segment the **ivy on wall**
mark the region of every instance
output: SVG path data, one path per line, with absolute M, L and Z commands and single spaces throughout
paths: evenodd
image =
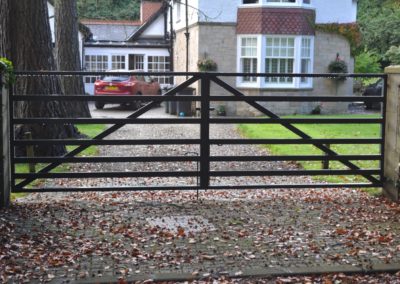
M 361 46 L 361 38 L 362 40 L 360 29 L 358 24 L 356 23 L 348 23 L 344 24 L 334 23 L 331 23 L 327 24 L 315 24 L 315 30 L 325 32 L 333 33 L 338 34 L 343 36 L 349 41 L 351 49 L 351 55 L 353 56 L 357 54 L 358 53 Z

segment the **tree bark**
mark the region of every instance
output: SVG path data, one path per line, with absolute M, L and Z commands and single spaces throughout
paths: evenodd
M 54 2 L 55 6 L 55 49 L 57 69 L 61 71 L 81 71 L 81 67 L 79 47 L 79 34 L 77 8 L 76 0 L 57 0 Z M 61 84 L 61 90 L 63 95 L 84 95 L 85 93 L 82 76 L 63 76 L 60 78 Z M 68 115 L 71 117 L 90 117 L 90 113 L 87 102 L 71 102 L 70 111 Z
M 9 33 L 10 29 L 9 20 L 10 20 L 9 13 L 9 0 L 0 0 L 0 57 L 3 57 L 10 58 L 11 56 L 10 38 Z
M 10 20 L 10 26 L 14 32 L 10 32 L 11 52 L 11 59 L 16 70 L 34 71 L 41 70 L 54 70 L 55 66 L 49 22 L 48 17 L 47 0 L 36 0 L 33 4 L 32 0 L 12 0 L 9 2 Z M 60 94 L 61 90 L 58 78 L 54 76 L 18 76 L 14 91 L 17 94 L 25 95 L 50 94 Z M 66 117 L 68 111 L 63 104 L 55 101 L 46 102 L 40 101 L 27 101 L 18 103 L 15 107 L 15 116 L 20 117 Z M 25 125 L 19 128 L 15 136 L 19 137 L 29 130 L 32 134 L 33 139 L 60 139 L 69 137 L 72 125 L 50 124 L 33 124 L 31 125 Z M 35 147 L 35 155 L 45 156 L 50 155 L 59 155 L 64 154 L 66 150 L 64 146 L 39 146 Z

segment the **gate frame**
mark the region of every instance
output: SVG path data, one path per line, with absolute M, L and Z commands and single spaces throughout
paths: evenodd
M 0 139 L 0 151 L 1 155 L 0 170 L 0 208 L 7 207 L 10 205 L 11 189 L 11 174 L 10 151 L 10 134 L 9 111 L 9 94 L 6 83 L 4 74 L 0 73 L 0 93 L 1 97 L 0 120 L 0 128 L 2 136 Z
M 390 66 L 386 68 L 384 73 L 388 75 L 387 86 L 387 95 L 386 110 L 384 105 L 384 111 L 386 111 L 385 136 L 384 165 L 385 180 L 384 182 L 383 191 L 384 195 L 394 201 L 398 201 L 400 196 L 400 65 L 395 66 Z
M 212 74 L 214 79 L 209 78 L 210 74 L 206 72 L 186 73 L 173 73 L 167 73 L 170 75 L 184 74 L 193 76 L 195 77 L 190 78 L 195 80 L 201 79 L 201 91 L 202 95 L 201 98 L 193 99 L 201 102 L 202 106 L 201 112 L 202 116 L 200 127 L 200 140 L 209 142 L 207 143 L 201 143 L 200 152 L 200 170 L 198 174 L 200 177 L 200 188 L 207 189 L 215 189 L 209 185 L 210 169 L 210 162 L 214 159 L 210 155 L 210 143 L 218 143 L 215 141 L 210 141 L 209 132 L 209 125 L 214 122 L 210 117 L 209 112 L 210 102 L 210 83 L 213 82 L 218 84 L 223 87 L 220 83 L 224 82 L 215 77 L 220 75 L 222 76 L 226 75 L 233 76 L 241 76 L 241 73 L 230 73 Z M 382 163 L 385 159 L 385 168 L 381 167 L 383 179 L 380 184 L 385 183 L 384 192 L 387 192 L 386 184 L 391 184 L 386 182 L 386 172 L 384 176 L 382 171 L 386 170 L 387 172 L 386 161 L 394 153 L 387 150 L 387 144 L 389 143 L 386 137 L 393 134 L 387 122 L 391 120 L 390 118 L 383 122 L 385 126 L 382 130 L 382 139 L 384 139 L 385 147 L 382 147 L 382 156 L 385 152 L 385 156 L 380 158 Z M 7 141 L 6 147 L 2 146 L 2 151 L 7 154 L 8 159 L 5 159 L 2 164 L 2 170 L 9 172 L 2 176 L 7 177 L 10 175 L 10 158 L 10 149 L 7 145 L 10 141 L 10 127 L 11 123 L 3 120 L 3 130 L 9 135 L 3 135 L 3 140 L 5 137 Z M 4 192 L 1 196 L 4 200 L 4 206 L 8 205 L 9 203 L 11 185 L 10 178 L 5 178 L 4 184 L 9 184 L 4 188 Z M 397 191 L 395 190 L 394 194 L 388 194 L 386 195 L 393 199 L 398 199 L 399 196 L 398 191 L 398 179 L 399 169 L 397 166 L 396 176 L 398 177 L 388 180 L 394 180 L 394 186 Z M 396 78 L 400 80 L 400 66 L 397 68 L 384 70 L 392 71 L 394 72 L 386 72 L 388 74 L 370 74 L 373 75 L 386 76 L 389 74 L 397 74 Z M 8 95 L 2 95 L 2 103 L 6 102 L 9 98 L 8 92 L 3 88 L 3 93 Z M 310 77 L 328 77 L 333 74 L 326 74 L 322 76 L 319 74 L 306 74 Z M 253 98 L 246 98 L 242 100 L 251 104 L 255 104 L 256 100 Z M 6 118 L 8 119 L 10 110 L 8 107 L 10 107 L 8 102 L 5 105 Z M 400 113 L 399 107 L 400 103 L 396 105 L 390 105 L 393 103 L 388 103 L 393 113 L 393 107 L 397 106 L 398 114 Z M 384 98 L 386 96 L 388 85 L 393 85 L 388 82 L 384 88 Z M 395 98 L 393 88 L 387 93 L 391 95 L 391 99 Z M 387 115 L 386 104 L 383 108 L 383 118 Z M 122 127 L 122 122 L 118 124 L 114 125 L 114 130 L 118 128 Z M 357 77 L 358 74 L 348 74 L 345 76 L 353 77 Z M 238 92 L 231 93 L 240 97 L 242 93 Z M 145 111 L 148 107 L 146 106 L 137 112 Z M 288 76 L 297 76 L 300 74 L 291 74 Z M 235 188 L 227 186 L 226 189 L 233 189 Z M 258 76 L 263 74 L 249 74 L 252 75 Z M 230 86 L 227 90 L 236 88 Z M 280 118 L 269 117 L 273 120 Z M 293 188 L 300 188 L 298 186 L 293 185 Z M 397 160 L 399 160 L 400 156 L 397 154 Z M 3 108 L 2 110 L 2 117 L 4 117 Z M 177 87 L 180 89 L 185 86 L 181 86 Z M 212 98 L 218 98 L 218 96 L 213 96 Z M 71 157 L 74 155 L 67 155 L 67 157 Z M 6 191 L 8 188 L 8 198 Z M 21 74 L 25 72 L 17 72 Z M 77 72 L 83 74 L 85 72 Z M 282 119 L 286 121 L 290 119 Z M 185 85 L 189 85 L 190 83 L 184 84 Z M 309 98 L 310 100 L 316 98 Z M 397 124 L 397 131 L 399 128 Z M 228 97 L 224 97 L 225 100 Z M 303 137 L 304 139 L 309 137 Z M 321 141 L 316 143 L 322 143 Z M 273 186 L 278 188 L 279 186 Z M 253 188 L 250 185 L 249 188 Z M 318 188 L 320 187 L 316 186 L 314 187 Z M 264 188 L 270 188 L 269 186 Z M 400 141 L 399 136 L 398 139 Z

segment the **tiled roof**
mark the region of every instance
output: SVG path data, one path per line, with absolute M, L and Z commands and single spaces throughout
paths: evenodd
M 90 19 L 84 19 L 80 20 L 80 22 L 85 25 L 90 24 L 102 25 L 100 24 L 106 25 L 110 24 L 113 25 L 131 25 L 136 26 L 141 25 L 141 22 L 138 20 L 139 21 L 120 20 L 108 20 Z
M 126 40 L 128 36 L 134 32 L 140 27 L 140 23 L 136 22 L 128 21 L 123 21 L 101 20 L 81 20 L 81 23 L 88 27 L 93 35 L 93 41 L 119 41 L 121 42 Z
M 243 9 L 239 9 L 238 14 L 237 34 L 273 34 L 296 35 L 314 35 L 315 31 L 313 25 L 315 22 L 315 13 L 313 10 L 293 8 L 247 8 Z

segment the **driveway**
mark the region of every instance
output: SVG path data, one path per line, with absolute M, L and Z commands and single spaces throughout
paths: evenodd
M 400 206 L 383 198 L 370 196 L 360 190 L 333 189 L 209 191 L 192 192 L 186 191 L 109 192 L 54 194 L 33 194 L 14 203 L 10 209 L 0 211 L 0 278 L 3 282 L 102 283 L 136 281 L 181 281 L 191 279 L 199 281 L 279 283 L 400 283 L 397 275 L 384 273 L 368 277 L 367 272 L 397 272 L 400 268 L 400 227 L 399 220 Z M 199 135 L 198 126 L 181 124 L 149 126 L 127 125 L 109 138 L 128 138 L 149 139 L 163 135 L 174 138 L 193 138 Z M 150 155 L 195 153 L 200 149 L 189 145 L 176 146 L 100 147 L 100 155 Z M 61 180 L 57 185 L 61 187 L 79 185 L 89 186 L 130 185 L 147 185 L 196 183 L 196 180 L 159 178 L 155 179 L 99 179 L 75 181 Z M 122 163 L 105 165 L 82 165 L 72 170 L 106 171 L 113 170 L 138 170 L 195 169 L 195 163 L 161 165 L 152 163 Z M 213 180 L 212 183 L 293 183 L 310 182 L 307 177 L 261 177 L 253 180 L 238 179 Z M 245 170 L 256 168 L 292 168 L 296 165 L 282 163 L 226 163 L 212 167 Z M 263 155 L 266 151 L 256 147 L 217 146 L 212 149 L 213 154 L 235 155 L 240 154 Z M 239 137 L 234 126 L 218 125 L 211 128 L 211 136 L 225 138 Z M 94 118 L 112 115 L 125 116 L 130 111 L 93 110 Z M 168 116 L 159 107 L 148 114 L 152 117 Z

